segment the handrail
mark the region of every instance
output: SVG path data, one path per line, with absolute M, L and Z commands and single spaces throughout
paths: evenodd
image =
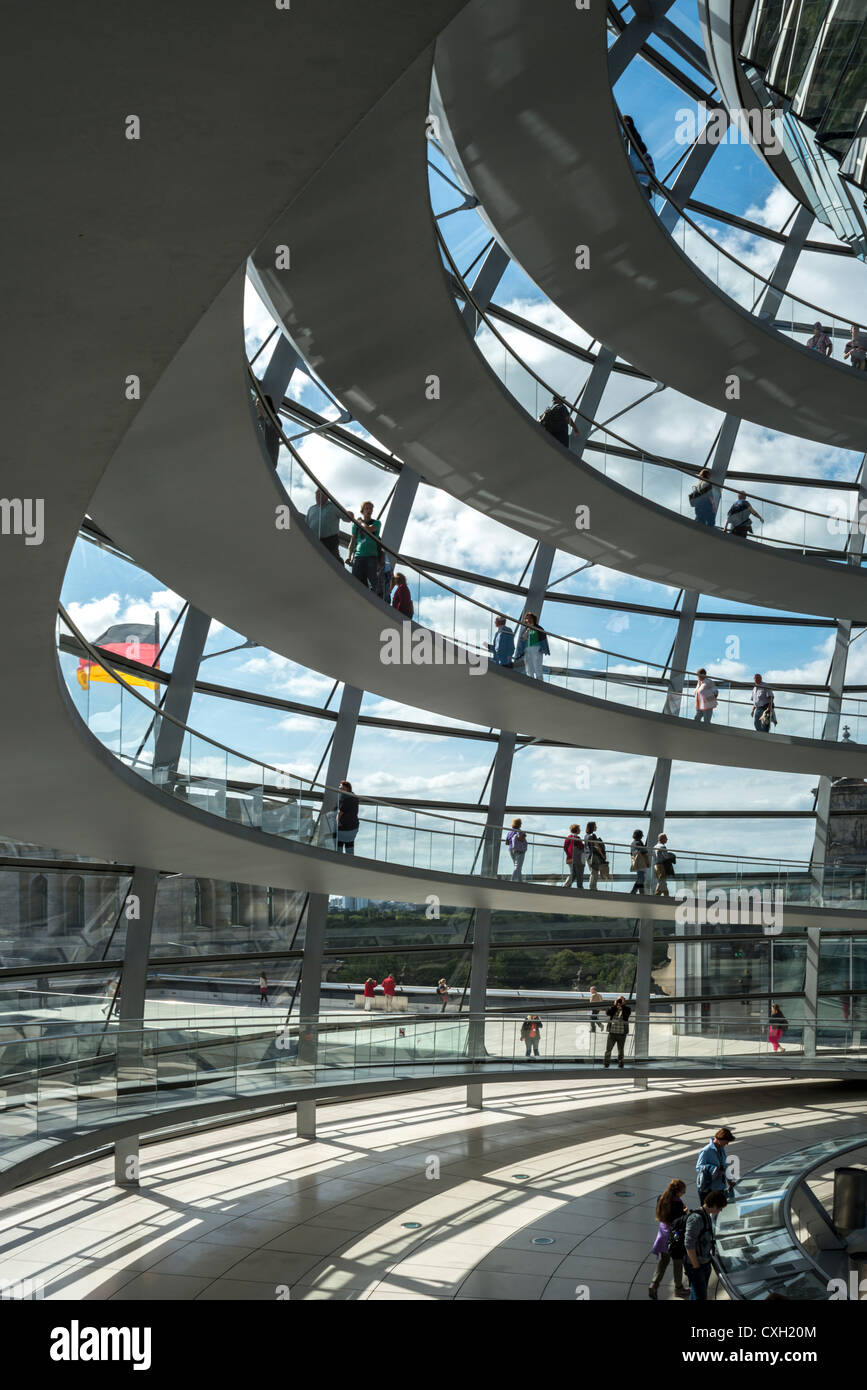
M 673 195 L 673 191 L 667 188 L 658 178 L 647 157 L 636 145 L 629 133 L 619 108 L 615 107 L 621 133 L 638 155 L 656 193 L 676 209 L 680 217 L 699 237 L 733 264 L 759 281 L 769 290 L 791 300 L 816 314 L 835 320 L 852 323 L 852 318 L 816 305 L 787 289 L 781 289 L 763 274 L 744 263 L 721 243 L 716 240 L 688 215 L 684 207 Z M 770 327 L 774 327 L 772 320 L 752 314 L 759 321 Z M 718 284 L 716 289 L 722 294 L 731 299 Z M 699 267 L 695 267 L 703 274 Z
M 491 333 L 517 363 L 551 396 L 562 399 L 562 394 L 549 384 L 521 355 L 493 324 L 487 308 L 476 299 L 464 280 L 445 242 L 439 224 L 435 222 L 434 228 L 441 251 L 447 260 L 451 274 L 458 285 L 460 296 L 472 305 L 476 313 Z M 607 437 L 639 454 L 643 460 L 680 473 L 691 478 L 695 477 L 693 471 L 679 462 L 645 449 L 620 434 L 597 422 L 575 404 L 567 405 L 570 415 L 590 426 L 590 431 Z M 764 504 L 814 518 L 838 522 L 840 518 L 788 503 L 779 502 L 752 492 L 747 495 Z M 735 487 L 725 482 L 713 481 L 713 488 L 736 493 L 747 490 L 742 487 Z M 802 550 L 805 548 L 796 542 L 780 540 L 773 543 Z M 841 551 L 841 559 L 846 557 Z
M 278 411 L 272 412 L 258 381 L 248 363 L 248 376 L 257 400 L 277 430 L 280 440 L 313 486 L 329 500 L 345 521 L 355 524 L 355 517 L 316 476 L 282 429 Z M 660 677 L 648 677 L 671 683 L 671 677 L 692 677 L 695 673 L 685 668 L 678 668 L 650 659 L 619 652 L 556 633 L 545 627 L 548 637 L 575 648 L 658 670 L 662 673 Z M 413 569 L 436 588 L 477 609 L 492 618 L 502 615 L 503 610 L 494 608 L 474 596 L 459 591 L 414 560 L 404 556 L 378 538 L 378 545 L 398 563 Z M 777 705 L 781 709 L 795 713 L 816 713 L 807 707 Z M 726 682 L 731 688 L 747 690 L 752 688 L 749 682 L 730 680 Z M 867 699 L 844 695 L 844 699 L 851 704 L 864 705 L 867 714 Z M 451 638 L 458 645 L 475 650 L 482 650 L 463 638 Z M 621 677 L 635 676 L 633 684 L 640 685 L 642 679 L 636 673 L 618 672 Z M 593 678 L 595 673 L 586 668 L 581 668 L 573 674 Z M 725 704 L 749 706 L 749 701 L 725 700 Z M 466 291 L 475 307 L 470 290 Z M 521 619 L 511 619 L 517 624 Z
M 169 722 L 182 731 L 223 752 L 283 777 L 290 777 L 307 787 L 338 795 L 340 789 L 291 772 L 244 753 L 192 728 L 152 703 L 135 688 L 127 683 L 80 631 L 60 602 L 58 608 L 60 617 L 95 662 L 118 684 L 154 715 Z M 692 851 L 680 848 L 679 854 L 709 857 L 715 860 L 730 860 L 770 867 L 792 864 L 806 873 L 810 867 L 799 860 L 749 858 L 742 855 L 730 855 L 715 852 L 709 856 L 706 851 Z M 491 826 L 485 822 L 465 820 L 456 816 L 447 816 L 439 812 L 424 810 L 425 818 L 444 821 L 451 825 L 465 826 L 483 841 L 486 833 L 495 830 L 499 832 L 507 828 L 502 825 Z M 407 808 L 385 798 L 365 796 L 358 799 L 368 804 L 382 806 L 405 813 Z M 562 845 L 561 836 L 533 830 L 532 835 L 534 841 L 549 841 L 554 845 Z M 627 843 L 607 840 L 606 847 L 629 849 Z M 395 822 L 395 828 L 405 830 L 410 827 Z M 295 789 L 277 789 L 289 792 Z

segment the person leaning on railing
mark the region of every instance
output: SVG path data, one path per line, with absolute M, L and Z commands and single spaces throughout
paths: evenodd
M 340 512 L 335 504 L 322 489 L 316 488 L 316 503 L 309 508 L 306 514 L 306 523 L 323 545 L 335 558 L 340 559 L 339 545 L 340 537 Z
M 831 338 L 825 331 L 822 324 L 818 321 L 814 324 L 812 336 L 807 341 L 805 345 L 809 348 L 817 351 L 824 356 L 831 357 L 833 353 L 833 347 Z

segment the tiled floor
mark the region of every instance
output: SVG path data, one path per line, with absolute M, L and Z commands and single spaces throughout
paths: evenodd
M 320 1108 L 319 1138 L 313 1143 L 296 1139 L 293 1119 L 271 1119 L 144 1149 L 141 1191 L 124 1193 L 112 1186 L 108 1162 L 93 1164 L 0 1198 L 0 1278 L 41 1283 L 47 1299 L 144 1300 L 468 1299 L 507 1300 L 645 1299 L 653 1266 L 654 1200 L 669 1178 L 684 1177 L 693 1196 L 695 1154 L 722 1122 L 736 1130 L 742 1170 L 821 1138 L 843 1138 L 864 1129 L 864 1093 L 843 1084 L 789 1081 L 758 1085 L 729 1079 L 656 1083 L 641 1093 L 626 1078 L 610 1083 L 530 1082 L 486 1087 L 484 1111 L 467 1111 L 463 1089 Z M 660 1287 L 659 1299 L 674 1298 L 670 1271 Z

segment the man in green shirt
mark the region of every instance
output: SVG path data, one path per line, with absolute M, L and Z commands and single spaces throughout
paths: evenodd
M 373 502 L 367 501 L 361 505 L 361 514 L 352 527 L 350 544 L 346 563 L 351 566 L 353 576 L 376 593 L 378 562 L 381 547 L 378 539 L 381 533 L 381 521 L 373 519 Z

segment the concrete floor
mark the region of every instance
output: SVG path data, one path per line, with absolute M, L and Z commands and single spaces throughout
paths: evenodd
M 521 1081 L 485 1088 L 485 1110 L 467 1111 L 463 1089 L 322 1107 L 317 1141 L 296 1140 L 293 1116 L 272 1118 L 145 1148 L 140 1192 L 121 1192 L 112 1185 L 110 1162 L 103 1160 L 0 1197 L 0 1277 L 8 1282 L 37 1281 L 48 1299 L 122 1300 L 429 1299 L 541 1300 L 645 1300 L 653 1267 L 654 1199 L 670 1177 L 683 1177 L 693 1198 L 695 1154 L 721 1122 L 733 1126 L 743 1172 L 775 1155 L 823 1138 L 847 1136 L 863 1130 L 863 1092 L 851 1086 L 797 1080 L 760 1085 L 731 1078 L 657 1083 L 638 1093 L 628 1077 L 611 1085 Z M 669 1270 L 660 1289 L 660 1300 L 674 1298 Z

